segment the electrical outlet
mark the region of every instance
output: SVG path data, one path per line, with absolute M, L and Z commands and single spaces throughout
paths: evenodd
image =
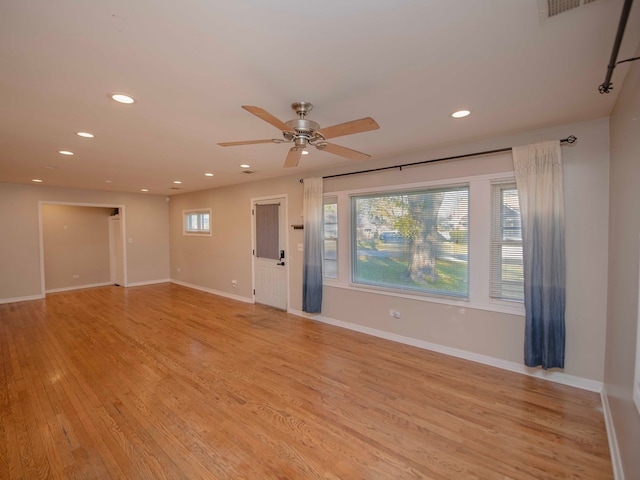
M 401 314 L 400 311 L 391 309 L 389 312 L 390 317 L 396 318 L 397 319 L 401 318 Z

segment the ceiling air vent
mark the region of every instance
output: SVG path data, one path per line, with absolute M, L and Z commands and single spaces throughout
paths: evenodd
M 581 6 L 600 1 L 602 0 L 539 0 L 540 19 L 542 20 L 556 16 L 567 11 L 575 9 Z

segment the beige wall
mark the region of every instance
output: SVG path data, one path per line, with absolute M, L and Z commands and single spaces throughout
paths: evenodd
M 632 62 L 611 117 L 610 221 L 608 310 L 607 314 L 605 387 L 626 479 L 640 479 L 640 416 L 632 401 L 632 392 L 639 313 L 638 306 L 640 249 L 640 62 Z
M 299 182 L 299 175 L 187 194 L 171 196 L 170 205 L 171 279 L 230 295 L 242 297 L 248 300 L 252 299 L 252 276 L 251 199 L 284 194 L 288 201 L 288 224 L 301 223 L 303 185 Z M 289 248 L 287 254 L 291 288 L 290 293 L 291 305 L 298 309 L 301 305 L 301 291 L 302 253 L 297 251 L 297 244 L 303 243 L 303 230 L 294 230 L 288 225 L 287 232 Z M 182 211 L 201 208 L 211 208 L 212 236 L 183 236 Z M 232 280 L 238 280 L 237 288 L 232 287 Z
M 97 206 L 124 206 L 126 237 L 131 241 L 126 243 L 127 277 L 128 284 L 137 284 L 167 280 L 169 276 L 169 243 L 168 206 L 164 196 L 117 193 L 49 187 L 42 185 L 23 185 L 0 183 L 0 215 L 6 220 L 0 230 L 0 302 L 42 297 L 39 219 L 39 203 L 72 203 Z
M 607 278 L 608 174 L 608 119 L 592 121 L 529 132 L 361 164 L 354 164 L 353 170 L 369 168 L 528 143 L 548 138 L 563 138 L 573 133 L 580 139 L 575 145 L 564 147 L 567 232 L 567 352 L 565 373 L 600 382 L 604 377 L 604 356 Z M 251 232 L 250 199 L 262 196 L 286 194 L 289 200 L 289 224 L 301 222 L 303 186 L 299 183 L 300 174 L 287 177 L 172 197 L 170 205 L 171 251 L 171 275 L 173 279 L 223 293 L 251 299 Z M 439 345 L 522 364 L 524 320 L 522 316 L 396 297 L 346 288 L 325 286 L 322 315 L 331 319 Z M 390 171 L 325 180 L 325 192 L 390 185 L 487 174 L 512 170 L 511 155 L 503 154 Z M 289 229 L 290 310 L 301 310 L 302 255 L 295 246 L 303 241 L 303 231 Z M 182 210 L 211 207 L 213 234 L 210 238 L 183 237 L 182 232 Z M 402 319 L 398 321 L 388 317 L 391 308 L 402 310 Z M 326 175 L 344 172 L 346 168 L 316 173 Z M 240 280 L 237 290 L 231 286 L 232 278 Z
M 65 205 L 42 205 L 42 231 L 45 273 L 45 291 L 64 289 L 110 282 L 109 218 L 114 208 L 84 207 Z

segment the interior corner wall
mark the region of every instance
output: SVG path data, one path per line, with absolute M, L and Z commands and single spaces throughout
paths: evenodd
M 168 208 L 165 196 L 142 194 L 131 194 L 51 187 L 44 185 L 25 185 L 0 183 L 0 214 L 6 220 L 0 231 L 0 303 L 38 298 L 45 296 L 41 289 L 41 271 L 39 217 L 39 203 L 62 203 L 104 205 L 123 205 L 125 209 L 127 279 L 128 285 L 169 281 L 169 239 Z
M 632 399 L 636 353 L 640 316 L 638 309 L 640 256 L 640 60 L 629 64 L 629 70 L 622 86 L 610 121 L 611 151 L 610 184 L 610 215 L 608 301 L 606 343 L 605 389 L 625 479 L 640 479 L 640 417 Z M 635 54 L 640 57 L 640 48 Z
M 606 317 L 608 214 L 609 125 L 607 118 L 532 131 L 400 156 L 324 170 L 198 192 L 171 196 L 170 208 L 171 279 L 228 296 L 238 296 L 251 302 L 251 198 L 287 194 L 290 224 L 301 223 L 303 186 L 298 182 L 301 176 L 321 176 L 499 148 L 576 135 L 579 142 L 563 148 L 567 229 L 567 355 L 564 373 L 597 382 L 603 382 Z M 523 362 L 524 317 L 418 300 L 325 285 L 322 317 L 413 339 L 519 364 Z M 324 192 L 407 184 L 423 181 L 480 175 L 513 170 L 511 155 L 506 154 L 493 158 L 477 157 L 410 168 L 324 180 Z M 289 310 L 301 311 L 302 255 L 295 246 L 303 243 L 303 231 L 289 228 Z M 211 208 L 212 237 L 187 237 L 182 234 L 182 210 Z M 402 310 L 402 320 L 390 319 L 389 309 Z M 237 289 L 232 286 L 232 279 L 238 280 Z
M 42 226 L 45 279 L 45 291 L 68 289 L 107 283 L 110 281 L 110 255 L 109 220 L 114 208 L 76 206 L 70 205 L 42 205 Z
M 248 301 L 253 300 L 252 285 L 252 234 L 251 199 L 286 195 L 288 209 L 287 242 L 286 255 L 289 274 L 289 308 L 300 309 L 302 304 L 301 284 L 302 280 L 302 253 L 296 246 L 303 243 L 303 230 L 293 230 L 290 225 L 302 223 L 302 199 L 303 185 L 299 182 L 300 174 L 173 196 L 170 201 L 171 280 Z M 183 236 L 183 210 L 211 208 L 211 236 Z M 232 280 L 236 280 L 238 285 L 232 286 Z

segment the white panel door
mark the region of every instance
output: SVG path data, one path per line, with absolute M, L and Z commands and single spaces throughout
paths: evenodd
M 253 254 L 254 264 L 254 294 L 255 302 L 275 307 L 283 310 L 287 310 L 287 266 L 288 260 L 285 247 L 286 241 L 285 214 L 286 210 L 284 198 L 256 201 L 253 206 L 254 230 Z

